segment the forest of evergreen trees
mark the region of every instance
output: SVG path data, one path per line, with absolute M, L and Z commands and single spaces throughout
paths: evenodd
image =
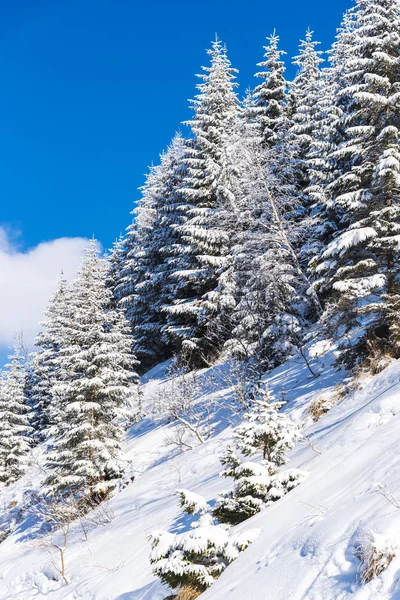
M 400 5 L 399 0 L 359 0 L 345 15 L 332 48 L 323 54 L 311 31 L 306 32 L 293 61 L 298 71 L 293 81 L 286 80 L 284 54 L 276 31 L 269 37 L 256 73 L 257 85 L 240 100 L 237 90 L 237 70 L 231 66 L 225 45 L 217 38 L 208 52 L 209 64 L 202 69 L 187 137 L 177 133 L 157 166 L 151 167 L 126 235 L 117 241 L 108 257 L 100 257 L 93 240 L 74 283 L 62 279 L 46 313 L 46 321 L 37 339 L 38 351 L 26 357 L 20 350 L 13 355 L 0 380 L 0 481 L 9 485 L 23 473 L 30 445 L 49 439 L 46 488 L 52 494 L 85 492 L 105 494 L 125 470 L 119 442 L 129 406 L 141 407 L 137 375 L 174 356 L 187 369 L 206 366 L 224 356 L 258 364 L 264 373 L 304 349 L 311 335 L 334 339 L 340 349 L 340 362 L 350 368 L 379 370 L 386 359 L 400 357 Z

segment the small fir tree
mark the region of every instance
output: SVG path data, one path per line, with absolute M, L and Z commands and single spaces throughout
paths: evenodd
M 191 530 L 180 534 L 174 534 L 163 531 L 154 532 L 149 537 L 152 549 L 150 556 L 150 562 L 153 566 L 153 571 L 161 580 L 172 588 L 177 588 L 182 591 L 187 587 L 199 595 L 212 585 L 231 562 L 236 559 L 241 552 L 245 550 L 257 536 L 258 532 L 254 530 L 246 531 L 239 534 L 230 534 L 229 529 L 226 525 L 215 524 L 209 512 L 210 508 L 203 498 L 186 490 L 179 490 L 177 493 L 181 500 L 181 505 L 189 515 L 198 515 L 198 519 L 192 523 Z
M 245 415 L 247 422 L 237 428 L 234 435 L 235 448 L 245 456 L 250 457 L 261 453 L 263 458 L 261 463 L 250 461 L 243 462 L 230 446 L 221 459 L 221 463 L 226 467 L 221 476 L 233 478 L 234 486 L 232 490 L 220 494 L 213 515 L 222 522 L 237 524 L 256 514 L 272 503 L 278 500 L 301 482 L 306 474 L 294 468 L 280 472 L 279 468 L 288 462 L 287 452 L 293 448 L 300 436 L 298 428 L 284 413 L 279 412 L 285 402 L 277 402 L 272 399 L 267 389 L 264 393 L 259 392 L 258 398 L 254 401 L 252 409 Z

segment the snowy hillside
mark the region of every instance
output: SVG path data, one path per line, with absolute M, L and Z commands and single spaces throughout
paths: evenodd
M 291 465 L 308 471 L 307 479 L 296 489 L 258 515 L 238 526 L 238 530 L 260 529 L 259 537 L 222 575 L 202 597 L 206 599 L 265 599 L 266 589 L 270 600 L 303 599 L 387 599 L 400 597 L 397 583 L 400 554 L 378 578 L 364 585 L 357 584 L 357 570 L 360 564 L 355 551 L 359 539 L 370 530 L 400 544 L 400 512 L 379 493 L 378 482 L 400 500 L 397 490 L 400 476 L 400 462 L 398 453 L 400 376 L 400 361 L 394 362 L 381 374 L 362 382 L 363 389 L 347 395 L 315 424 L 307 411 L 310 402 L 323 394 L 330 397 L 345 376 L 332 368 L 334 353 L 328 353 L 312 362 L 312 368 L 321 375 L 313 379 L 301 357 L 291 360 L 267 376 L 271 387 L 278 395 L 284 387 L 288 403 L 286 409 L 295 419 L 307 423 L 302 433 L 310 438 L 311 444 L 303 440 L 291 454 Z M 156 418 L 147 418 L 127 432 L 124 448 L 132 462 L 131 472 L 136 478 L 109 502 L 106 516 L 94 518 L 85 534 L 79 521 L 71 527 L 65 552 L 68 587 L 62 580 L 56 570 L 58 556 L 56 548 L 44 547 L 38 532 L 37 520 L 23 504 L 22 493 L 31 488 L 38 489 L 43 478 L 41 463 L 42 447 L 35 449 L 30 470 L 22 479 L 2 491 L 3 522 L 15 519 L 12 533 L 0 545 L 0 598 L 25 600 L 44 597 L 108 600 L 162 600 L 169 592 L 152 574 L 148 558 L 150 549 L 147 537 L 153 530 L 162 529 L 179 532 L 189 528 L 189 518 L 183 518 L 174 493 L 177 488 L 185 488 L 202 495 L 212 504 L 219 492 L 228 486 L 220 476 L 219 455 L 230 440 L 236 417 L 225 407 L 231 391 L 224 383 L 225 364 L 200 372 L 204 387 L 213 385 L 213 394 L 203 395 L 201 402 L 218 399 L 218 407 L 213 417 L 214 431 L 209 440 L 184 453 L 166 442 L 166 436 L 176 425 L 161 425 Z M 144 386 L 144 405 L 152 401 L 161 388 L 169 385 L 165 363 L 148 374 Z
M 199 74 L 186 132 L 178 133 L 148 172 L 124 234 L 104 254 L 93 237 L 73 281 L 61 277 L 31 350 L 18 332 L 13 351 L 0 374 L 0 600 L 36 598 L 98 600 L 294 600 L 400 600 L 400 468 L 398 445 L 400 426 L 400 0 L 356 0 L 345 13 L 331 48 L 325 53 L 309 28 L 292 60 L 297 74 L 288 80 L 286 53 L 273 26 L 255 73 L 256 81 L 241 98 L 239 71 L 231 64 L 225 43 L 216 35 Z M 24 304 L 32 299 L 26 286 Z M 82 214 L 73 219 L 80 228 Z

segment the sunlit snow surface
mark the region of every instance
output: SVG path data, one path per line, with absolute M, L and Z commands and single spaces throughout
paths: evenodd
M 299 487 L 260 514 L 237 527 L 238 531 L 250 528 L 261 529 L 260 537 L 232 564 L 203 596 L 204 600 L 366 600 L 400 599 L 400 554 L 378 578 L 363 586 L 356 584 L 359 562 L 353 549 L 364 529 L 391 539 L 395 547 L 400 537 L 400 512 L 378 492 L 378 482 L 400 501 L 400 362 L 395 362 L 379 375 L 364 381 L 362 390 L 350 395 L 314 424 L 307 414 L 308 404 L 319 394 L 329 394 L 346 375 L 333 370 L 334 349 L 322 356 L 322 344 L 313 352 L 312 367 L 321 376 L 313 378 L 301 358 L 293 359 L 267 377 L 277 397 L 284 391 L 292 417 L 306 422 L 305 434 L 309 436 L 317 453 L 306 443 L 301 443 L 291 454 L 291 466 L 308 471 L 308 477 Z M 218 400 L 214 417 L 214 434 L 208 442 L 182 454 L 165 442 L 165 435 L 174 425 L 163 426 L 149 417 L 128 431 L 124 444 L 125 451 L 132 460 L 131 473 L 136 480 L 109 502 L 115 516 L 111 523 L 93 528 L 85 541 L 79 523 L 72 527 L 66 552 L 66 573 L 70 580 L 69 587 L 62 582 L 49 556 L 38 546 L 36 525 L 32 517 L 24 516 L 11 535 L 0 546 L 0 598 L 30 600 L 34 598 L 118 600 L 161 600 L 170 593 L 152 575 L 148 559 L 150 548 L 146 538 L 152 530 L 184 531 L 190 527 L 190 517 L 183 516 L 174 493 L 177 488 L 185 488 L 202 495 L 212 504 L 220 491 L 229 487 L 229 483 L 218 476 L 221 469 L 218 456 L 230 440 L 237 417 L 223 406 L 232 391 L 223 384 L 224 364 L 201 372 L 204 389 Z M 21 481 L 0 493 L 1 513 L 8 512 L 10 503 L 16 500 L 20 508 L 23 490 L 38 488 L 43 477 L 43 447 L 34 451 L 31 469 Z M 169 385 L 164 363 L 145 377 L 144 402 L 148 404 L 160 386 Z

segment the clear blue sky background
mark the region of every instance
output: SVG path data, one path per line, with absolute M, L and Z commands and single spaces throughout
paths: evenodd
M 216 32 L 227 45 L 231 61 L 240 71 L 241 91 L 254 84 L 253 75 L 262 56 L 265 37 L 276 28 L 289 60 L 296 53 L 298 41 L 310 25 L 325 50 L 331 44 L 343 13 L 352 4 L 352 0 L 288 0 L 279 2 L 264 0 L 243 1 L 227 0 L 18 0 L 10 2 L 3 0 L 0 4 L 0 173 L 1 198 L 0 223 L 21 231 L 21 249 L 32 247 L 42 241 L 64 236 L 96 236 L 106 248 L 130 222 L 129 215 L 148 166 L 166 146 L 181 122 L 189 116 L 187 99 L 195 95 L 196 73 L 207 60 L 205 52 Z

